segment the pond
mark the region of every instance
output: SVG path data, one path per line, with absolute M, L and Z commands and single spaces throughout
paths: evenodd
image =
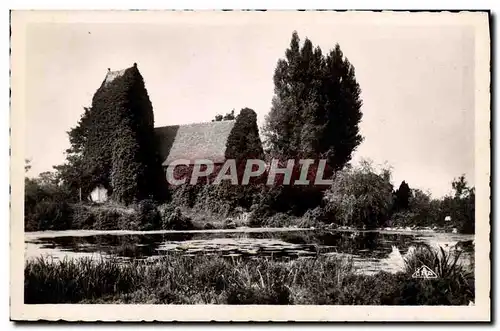
M 98 258 L 112 257 L 125 260 L 136 259 L 154 259 L 168 253 L 182 254 L 189 256 L 201 254 L 208 255 L 218 254 L 229 257 L 239 257 L 246 258 L 265 257 L 277 259 L 313 258 L 319 255 L 352 257 L 354 268 L 360 273 L 371 274 L 381 271 L 396 272 L 402 269 L 403 258 L 411 248 L 423 243 L 436 247 L 440 246 L 448 250 L 459 242 L 471 243 L 474 239 L 473 235 L 425 232 L 365 231 L 330 231 L 306 229 L 245 229 L 231 230 L 173 231 L 89 231 L 29 232 L 25 234 L 25 256 L 26 260 L 42 256 L 50 256 L 54 259 L 87 257 Z M 467 251 L 461 260 L 464 264 L 468 260 L 465 255 L 473 253 Z

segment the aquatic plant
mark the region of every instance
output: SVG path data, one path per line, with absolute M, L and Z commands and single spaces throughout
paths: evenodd
M 427 245 L 421 245 L 415 249 L 414 253 L 405 259 L 405 269 L 404 274 L 408 276 L 409 281 L 401 285 L 401 299 L 397 301 L 397 304 L 417 304 L 422 301 L 432 304 L 438 304 L 457 305 L 467 303 L 474 300 L 475 292 L 474 273 L 458 262 L 462 252 L 454 249 L 446 251 L 441 247 L 435 249 Z M 437 278 L 423 279 L 415 279 L 413 275 L 415 271 L 424 266 L 432 270 L 435 274 Z
M 441 245 L 437 250 L 425 244 L 420 244 L 413 252 L 404 258 L 405 266 L 405 273 L 412 273 L 417 269 L 424 265 L 434 271 L 439 278 L 456 277 L 460 275 L 468 276 L 470 272 L 465 269 L 462 265 L 458 263 L 463 251 L 453 249 L 446 252 Z

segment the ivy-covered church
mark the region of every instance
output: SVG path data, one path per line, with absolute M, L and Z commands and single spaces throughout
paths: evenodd
M 155 127 L 153 108 L 146 89 L 144 80 L 135 62 L 132 67 L 114 72 L 109 69 L 102 84 L 93 96 L 89 119 L 90 123 L 83 149 L 83 171 L 90 200 L 101 202 L 111 199 L 118 202 L 127 204 L 145 199 L 164 201 L 168 196 L 168 186 L 165 175 L 166 168 L 174 159 L 187 159 L 193 161 L 197 159 L 210 159 L 216 164 L 221 164 L 228 158 L 239 158 L 243 155 L 255 158 L 263 157 L 262 144 L 259 137 L 255 111 L 247 108 L 243 109 L 235 120 Z

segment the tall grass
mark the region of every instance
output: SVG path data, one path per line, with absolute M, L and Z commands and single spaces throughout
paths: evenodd
M 152 261 L 117 262 L 112 260 L 70 259 L 55 261 L 44 258 L 27 261 L 25 265 L 25 303 L 117 303 L 184 304 L 320 304 L 358 305 L 433 304 L 468 304 L 474 297 L 474 292 L 462 282 L 459 287 L 455 278 L 439 279 L 433 282 L 413 279 L 405 272 L 394 274 L 383 272 L 373 276 L 355 274 L 351 260 L 337 257 L 322 257 L 285 261 L 265 258 L 247 259 L 216 256 L 183 256 L 171 254 Z M 448 277 L 458 277 L 459 273 L 448 273 Z
M 439 278 L 454 278 L 460 275 L 461 276 L 466 277 L 471 273 L 458 263 L 463 251 L 457 250 L 446 251 L 441 247 L 435 249 L 429 246 L 430 245 L 420 244 L 411 255 L 405 258 L 405 272 L 410 273 L 414 272 L 418 268 L 424 265 L 434 271 Z
M 457 305 L 467 303 L 474 300 L 475 294 L 475 286 L 473 266 L 466 267 L 458 262 L 463 252 L 456 250 L 445 251 L 442 247 L 435 249 L 427 245 L 420 245 L 409 257 L 405 258 L 405 267 L 404 274 L 408 276 L 412 275 L 416 270 L 424 265 L 432 270 L 437 276 L 437 278 L 427 279 L 412 279 L 406 283 L 401 288 L 402 297 L 401 304 L 412 304 L 423 301 L 428 304 L 441 305 Z

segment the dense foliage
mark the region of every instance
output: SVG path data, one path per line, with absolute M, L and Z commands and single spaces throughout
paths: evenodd
M 320 47 L 314 47 L 311 41 L 306 38 L 301 48 L 298 34 L 294 31 L 289 47 L 285 52 L 285 58 L 278 61 L 274 75 L 274 95 L 270 112 L 266 117 L 263 131 L 265 138 L 265 145 L 270 157 L 284 160 L 295 159 L 327 159 L 327 164 L 323 178 L 330 178 L 335 171 L 342 169 L 351 158 L 353 152 L 363 139 L 359 132 L 359 123 L 362 117 L 361 108 L 360 87 L 356 80 L 354 68 L 343 54 L 338 44 L 324 56 Z M 269 206 L 276 206 L 277 211 L 293 210 L 293 214 L 303 214 L 307 209 L 317 207 L 321 202 L 322 193 L 326 187 L 292 187 L 283 186 L 272 188 L 263 203 Z M 294 171 L 297 176 L 300 172 L 298 162 L 296 161 Z
M 151 196 L 160 200 L 165 198 L 165 177 L 163 173 L 154 134 L 154 120 L 152 106 L 145 88 L 143 78 L 135 65 L 112 80 L 104 82 L 94 95 L 91 108 L 86 115 L 86 119 L 79 124 L 85 128 L 78 127 L 71 132 L 74 137 L 73 142 L 81 144 L 83 177 L 86 179 L 88 188 L 92 188 L 98 185 L 103 185 L 111 194 L 115 188 L 113 183 L 125 186 L 117 188 L 119 193 L 113 195 L 118 201 L 127 202 L 132 200 L 131 196 L 139 199 Z M 119 157 L 133 153 L 134 165 L 127 166 L 128 170 L 124 170 L 125 164 L 117 164 Z M 76 138 L 80 133 L 85 135 L 82 142 Z M 127 178 L 131 171 L 135 173 L 132 178 Z M 90 192 L 86 191 L 85 196 Z
M 360 167 L 356 168 L 349 167 L 337 173 L 334 178 L 334 181 L 330 189 L 325 193 L 326 209 L 333 217 L 334 222 L 341 225 L 372 228 L 384 225 L 389 216 L 390 210 L 392 206 L 392 185 L 390 181 L 390 170 L 384 168 L 378 173 L 369 162 L 363 162 Z
M 125 120 L 119 128 L 120 132 L 113 143 L 112 158 L 111 185 L 113 189 L 113 200 L 126 204 L 139 201 L 148 197 L 146 185 L 150 184 L 145 181 L 145 170 L 140 161 L 140 151 L 134 131 L 130 128 L 130 124 Z
M 466 233 L 475 233 L 475 188 L 468 185 L 464 175 L 463 175 L 453 181 L 452 185 L 455 192 L 454 196 L 451 200 L 451 208 L 449 209 L 452 220 L 454 219 L 457 223 L 459 230 Z
M 440 199 L 432 198 L 430 194 L 418 189 L 411 189 L 409 198 L 408 209 L 395 212 L 391 217 L 391 225 L 396 226 L 407 226 L 434 227 L 446 228 L 450 230 L 455 229 L 459 232 L 464 233 L 474 233 L 475 229 L 475 191 L 474 187 L 469 187 L 464 175 L 457 178 L 452 181 L 453 195 L 448 195 Z
M 243 108 L 238 115 L 234 125 L 228 137 L 226 145 L 225 158 L 228 159 L 235 159 L 237 164 L 248 159 L 264 159 L 264 153 L 261 141 L 259 135 L 259 131 L 257 123 L 257 114 L 251 109 L 247 108 Z
M 394 208 L 396 211 L 403 210 L 407 210 L 409 207 L 409 201 L 411 192 L 410 188 L 406 182 L 404 181 L 403 180 L 398 189 L 398 190 L 395 191 Z
M 265 258 L 245 259 L 227 259 L 216 256 L 190 256 L 168 255 L 155 263 L 137 260 L 127 263 L 117 263 L 111 260 L 93 261 L 89 259 L 54 261 L 43 259 L 28 261 L 25 265 L 24 299 L 26 304 L 43 303 L 124 303 L 178 304 L 294 304 L 339 305 L 467 305 L 474 300 L 474 275 L 458 265 L 451 266 L 446 262 L 426 264 L 446 272 L 447 277 L 427 280 L 412 279 L 413 269 L 395 274 L 384 272 L 371 276 L 354 273 L 351 261 L 341 258 L 330 258 L 324 257 L 286 261 Z M 412 266 L 416 261 L 408 261 Z
M 257 185 L 256 181 L 252 181 L 250 185 L 234 185 L 228 180 L 223 180 L 219 185 L 204 185 L 200 183 L 196 185 L 185 184 L 170 188 L 172 201 L 173 205 L 193 208 L 201 212 L 217 213 L 222 217 L 226 217 L 239 207 L 249 209 L 254 202 L 255 196 L 260 193 L 260 186 Z M 226 143 L 225 158 L 235 160 L 238 183 L 241 183 L 241 181 L 247 159 L 264 159 L 264 154 L 262 144 L 260 139 L 256 113 L 252 110 L 248 108 L 243 108 L 235 119 L 235 123 L 229 135 Z
M 217 114 L 213 120 L 211 121 L 213 122 L 220 121 L 233 120 L 235 119 L 234 108 L 230 113 L 226 113 L 226 115 Z
M 37 180 L 27 179 L 25 182 L 25 221 L 25 231 L 48 230 L 60 230 L 67 229 L 71 223 L 71 209 L 70 204 L 66 201 L 67 193 L 60 190 L 57 186 L 41 185 Z
M 65 229 L 71 221 L 71 210 L 69 202 L 71 202 L 71 192 L 65 187 L 60 185 L 60 181 L 55 173 L 45 172 L 40 174 L 38 178 L 25 178 L 24 202 L 25 228 L 26 231 L 34 231 L 40 229 L 54 230 Z M 28 161 L 25 166 L 25 171 L 30 170 L 30 165 Z
M 88 174 L 84 172 L 83 154 L 84 148 L 86 143 L 91 122 L 90 121 L 91 109 L 86 107 L 76 126 L 70 129 L 68 133 L 70 143 L 70 147 L 66 151 L 66 163 L 52 167 L 56 170 L 57 177 L 74 198 L 78 197 L 82 191 L 84 194 L 89 192 L 93 189 L 91 181 L 88 180 Z
M 314 48 L 310 40 L 306 38 L 301 49 L 298 34 L 294 31 L 291 41 L 290 46 L 285 53 L 285 59 L 279 59 L 274 75 L 275 93 L 272 103 L 272 108 L 266 119 L 264 130 L 267 146 L 272 156 L 286 159 L 305 158 L 319 159 L 326 158 L 331 169 L 340 170 L 351 158 L 352 153 L 362 141 L 358 125 L 362 116 L 361 110 L 360 87 L 356 80 L 354 68 L 343 54 L 338 44 L 328 54 L 324 55 L 319 47 Z

